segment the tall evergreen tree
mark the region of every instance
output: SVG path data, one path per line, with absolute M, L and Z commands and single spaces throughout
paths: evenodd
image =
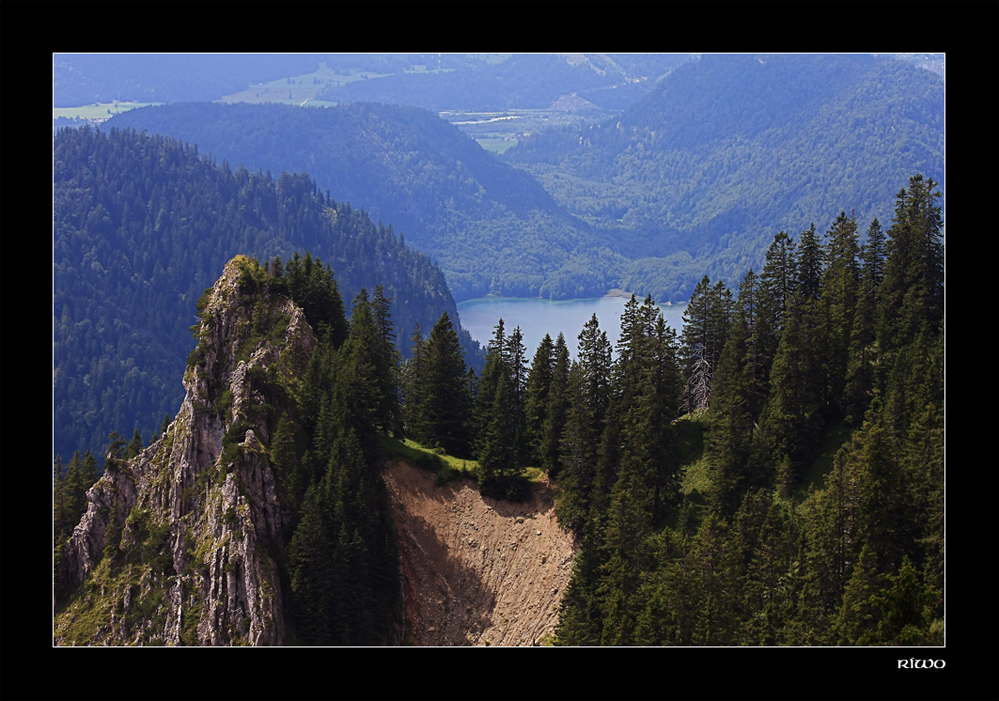
M 765 418 L 766 426 L 760 428 L 772 443 L 779 488 L 785 494 L 796 482 L 804 468 L 813 457 L 824 422 L 823 413 L 824 375 L 820 361 L 822 348 L 817 331 L 821 328 L 817 322 L 817 301 L 813 298 L 803 299 L 798 292 L 792 299 L 785 317 L 783 333 L 771 373 L 770 391 Z
M 878 288 L 883 277 L 884 263 L 884 238 L 878 220 L 874 219 L 868 229 L 867 241 L 861 249 L 860 258 L 863 263 L 859 282 L 856 309 L 851 327 L 844 394 L 844 404 L 846 420 L 851 425 L 859 425 L 870 401 L 873 391 L 875 379 L 874 368 L 878 353 L 876 343 L 876 320 Z
M 817 299 L 820 295 L 825 253 L 813 222 L 809 228 L 800 234 L 797 247 L 797 258 L 795 267 L 797 274 L 797 289 L 803 299 Z
M 711 382 L 714 369 L 712 348 L 713 342 L 711 335 L 711 288 L 709 278 L 705 275 L 695 288 L 683 314 L 682 357 L 685 373 L 685 384 L 686 412 L 690 413 L 707 407 L 711 392 Z
M 391 299 L 385 295 L 383 284 L 378 284 L 371 302 L 371 309 L 379 333 L 375 363 L 380 397 L 378 422 L 385 431 L 401 437 L 402 431 L 402 422 L 399 395 L 399 368 L 400 356 L 396 343 L 396 338 L 390 311 Z
M 444 312 L 434 327 L 424 349 L 420 373 L 416 379 L 421 405 L 422 418 L 415 439 L 427 445 L 443 447 L 448 453 L 461 457 L 471 457 L 471 416 L 473 408 L 466 378 L 467 370 L 464 359 L 464 354 L 447 312 Z
M 796 245 L 786 232 L 780 231 L 774 238 L 766 254 L 766 262 L 760 276 L 759 315 L 761 349 L 760 354 L 763 377 L 769 378 L 770 370 L 783 330 L 785 313 L 797 282 L 796 261 Z
M 542 423 L 539 450 L 539 463 L 549 476 L 556 477 L 561 467 L 560 457 L 561 441 L 568 414 L 568 385 L 571 362 L 563 334 L 559 333 L 553 350 L 554 364 L 552 371 L 551 383 L 545 408 L 544 419 Z
M 590 493 L 597 475 L 598 452 L 604 430 L 604 422 L 610 399 L 611 349 L 605 332 L 600 330 L 598 319 L 594 313 L 579 335 L 577 360 L 572 364 L 568 378 L 568 408 L 562 443 L 559 497 L 557 503 L 560 521 L 575 530 L 581 531 L 590 511 Z
M 514 397 L 512 372 L 508 364 L 510 357 L 508 340 L 502 318 L 494 329 L 494 335 L 489 344 L 485 364 L 479 381 L 474 415 L 475 451 L 479 466 L 479 488 L 482 493 L 495 498 L 506 498 L 508 489 L 513 489 L 521 468 L 517 447 L 517 409 Z
M 543 464 L 542 449 L 543 433 L 555 364 L 555 347 L 550 335 L 546 334 L 538 346 L 526 378 L 524 407 L 525 429 L 525 443 L 529 449 L 530 464 L 539 466 Z
M 827 385 L 825 392 L 829 404 L 827 413 L 840 418 L 847 411 L 847 401 L 845 396 L 853 325 L 857 312 L 860 280 L 856 220 L 842 211 L 827 234 L 826 255 L 826 264 L 821 285 L 822 297 L 821 305 L 826 331 L 824 335 L 826 356 L 824 363 Z
M 878 323 L 880 344 L 890 364 L 894 359 L 893 353 L 914 339 L 925 322 L 933 331 L 938 328 L 943 318 L 944 263 L 941 208 L 935 201 L 943 195 L 936 189 L 937 183 L 920 175 L 910 177 L 909 190 L 902 189 L 897 195 L 895 213 L 886 244 L 887 257 L 883 281 L 879 287 Z

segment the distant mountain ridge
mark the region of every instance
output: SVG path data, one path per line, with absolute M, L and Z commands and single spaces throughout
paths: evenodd
M 944 104 L 943 79 L 908 62 L 862 55 L 706 55 L 675 70 L 618 119 L 593 127 L 538 133 L 506 152 L 503 159 L 531 171 L 560 204 L 617 243 L 615 252 L 634 260 L 622 270 L 621 286 L 661 298 L 686 299 L 700 274 L 736 280 L 751 266 L 759 269 L 766 249 L 778 229 L 794 234 L 814 224 L 822 231 L 830 224 L 829 211 L 852 210 L 861 222 L 891 219 L 896 184 L 913 172 L 923 172 L 944 186 Z
M 561 298 L 597 296 L 616 286 L 664 301 L 686 301 L 702 275 L 733 281 L 751 267 L 759 270 L 771 238 L 781 229 L 795 234 L 814 225 L 822 232 L 831 224 L 829 211 L 851 210 L 862 224 L 891 218 L 896 184 L 918 171 L 944 186 L 943 80 L 909 62 L 864 55 L 706 55 L 677 67 L 648 94 L 619 117 L 594 127 L 550 129 L 528 137 L 498 159 L 428 110 L 395 105 L 349 104 L 315 110 L 273 105 L 173 105 L 132 110 L 107 122 L 167 134 L 199 145 L 202 151 L 250 169 L 304 171 L 333 194 L 365 208 L 439 263 L 458 301 L 488 294 Z
M 171 136 L 197 145 L 202 153 L 256 170 L 305 172 L 333 196 L 364 208 L 374 220 L 390 224 L 409 243 L 438 262 L 457 301 L 492 293 L 514 296 L 572 297 L 601 295 L 614 284 L 609 270 L 615 262 L 607 245 L 562 209 L 530 174 L 499 161 L 454 127 L 425 109 L 377 104 L 347 104 L 325 109 L 304 109 L 279 105 L 187 103 L 132 110 L 110 119 L 106 127 L 130 127 Z

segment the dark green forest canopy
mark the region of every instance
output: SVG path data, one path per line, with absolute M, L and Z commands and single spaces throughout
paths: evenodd
M 656 335 L 633 299 L 622 318 L 622 337 L 641 352 L 620 352 L 608 371 L 599 352 L 583 351 L 570 376 L 570 410 L 563 429 L 556 503 L 559 517 L 576 531 L 582 542 L 559 616 L 558 645 L 828 645 L 942 645 L 944 641 L 944 305 L 941 194 L 933 180 L 917 174 L 896 194 L 895 215 L 883 236 L 877 219 L 869 225 L 868 243 L 859 247 L 857 221 L 842 211 L 825 234 L 810 227 L 794 240 L 782 232 L 774 237 L 762 273 L 747 272 L 736 293 L 705 275 L 689 303 L 679 344 L 666 343 L 665 363 L 653 361 Z M 599 350 L 594 319 L 579 337 Z M 660 391 L 668 400 L 655 409 Z M 680 382 L 652 383 L 673 376 Z
M 77 450 L 102 454 L 111 430 L 129 435 L 137 428 L 147 440 L 157 432 L 165 415 L 174 415 L 183 396 L 183 360 L 194 345 L 188 328 L 195 319 L 195 303 L 230 258 L 240 253 L 265 259 L 309 250 L 332 266 L 344 298 L 350 300 L 362 288 L 383 284 L 399 339 L 406 339 L 417 323 L 429 328 L 443 310 L 457 318 L 455 305 L 438 267 L 428 258 L 403 244 L 390 227 L 374 224 L 364 212 L 327 196 L 305 175 L 252 173 L 199 155 L 195 147 L 169 138 L 116 129 L 106 134 L 87 128 L 60 130 L 54 141 L 53 319 L 54 323 L 54 452 L 67 458 Z M 465 331 L 459 332 L 470 362 L 481 362 L 482 354 Z

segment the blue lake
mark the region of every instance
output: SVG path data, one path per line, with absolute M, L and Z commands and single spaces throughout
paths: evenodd
M 616 344 L 620 334 L 620 317 L 628 298 L 608 296 L 606 297 L 566 300 L 554 300 L 535 298 L 486 297 L 468 300 L 457 304 L 461 324 L 484 348 L 492 337 L 498 321 L 502 318 L 507 336 L 519 325 L 523 335 L 528 361 L 532 359 L 537 348 L 546 333 L 554 340 L 562 332 L 571 355 L 575 357 L 578 336 L 593 314 L 597 315 L 601 330 L 606 332 L 612 347 Z M 685 304 L 659 305 L 667 324 L 680 333 Z

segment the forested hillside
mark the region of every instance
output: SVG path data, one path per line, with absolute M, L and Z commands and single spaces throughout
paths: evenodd
M 814 223 L 821 229 L 832 224 L 829 213 L 848 206 L 859 220 L 890 219 L 896 183 L 919 171 L 943 184 L 944 140 L 943 78 L 910 63 L 865 55 L 708 55 L 679 67 L 659 83 L 656 89 L 616 119 L 599 126 L 542 132 L 520 142 L 502 157 L 532 172 L 559 203 L 587 223 L 614 235 L 614 251 L 632 261 L 620 270 L 621 287 L 662 299 L 688 299 L 702 274 L 731 280 L 760 265 L 775 228 L 798 233 Z
M 826 233 L 808 230 L 795 240 L 782 232 L 773 237 L 762 271 L 747 271 L 736 291 L 705 276 L 694 291 L 679 340 L 661 332 L 653 306 L 632 301 L 622 320 L 622 340 L 611 364 L 605 342 L 582 352 L 570 371 L 559 477 L 559 516 L 582 536 L 582 547 L 560 616 L 558 643 L 572 645 L 942 645 L 944 629 L 944 406 L 943 345 L 944 311 L 942 219 L 936 182 L 916 175 L 896 197 L 895 217 L 886 231 L 877 219 L 869 222 L 867 244 L 860 246 L 857 220 L 842 212 Z M 595 338 L 595 327 L 580 337 Z
M 407 243 L 431 256 L 441 267 L 457 300 L 493 293 L 517 296 L 571 297 L 602 294 L 614 284 L 609 270 L 621 261 L 560 208 L 530 175 L 502 163 L 457 129 L 424 109 L 374 104 L 354 104 L 325 109 L 302 109 L 291 106 L 194 103 L 131 110 L 108 121 L 108 126 L 131 127 L 171 136 L 197 145 L 201 153 L 255 170 L 306 172 L 322 188 L 366 210 L 374 220 L 391 224 Z
M 402 370 L 403 420 L 407 435 L 459 458 L 473 459 L 481 493 L 507 499 L 523 498 L 529 467 L 541 469 L 556 486 L 556 516 L 582 543 L 562 605 L 556 642 L 571 645 L 938 645 L 943 643 L 944 565 L 944 335 L 943 222 L 936 182 L 917 174 L 896 195 L 894 215 L 887 229 L 875 218 L 862 245 L 858 220 L 842 211 L 828 231 L 806 230 L 797 239 L 779 231 L 772 239 L 762 269 L 747 271 L 735 289 L 704 276 L 691 297 L 680 336 L 667 325 L 652 298 L 631 298 L 621 318 L 621 338 L 613 349 L 595 314 L 580 332 L 578 357 L 570 361 L 563 338 L 546 337 L 531 357 L 516 329 L 497 324 L 478 382 L 467 376 L 446 316 L 437 323 L 429 339 L 415 339 L 416 350 Z
M 445 310 L 457 319 L 455 303 L 437 266 L 424 255 L 404 245 L 390 227 L 372 223 L 366 213 L 323 192 L 305 175 L 255 173 L 201 156 L 195 147 L 169 138 L 114 129 L 106 135 L 92 128 L 60 130 L 54 140 L 54 381 L 54 451 L 66 460 L 76 451 L 102 454 L 111 430 L 130 436 L 137 430 L 145 441 L 158 434 L 164 417 L 175 413 L 183 396 L 183 359 L 194 345 L 188 328 L 195 320 L 195 303 L 233 254 L 243 252 L 264 257 L 285 256 L 285 265 L 296 250 L 311 254 L 304 264 L 328 266 L 335 272 L 345 299 L 350 300 L 361 288 L 381 285 L 392 302 L 399 344 L 405 354 L 409 338 L 418 324 L 427 330 Z M 464 331 L 457 330 L 469 363 L 482 364 L 482 352 Z

